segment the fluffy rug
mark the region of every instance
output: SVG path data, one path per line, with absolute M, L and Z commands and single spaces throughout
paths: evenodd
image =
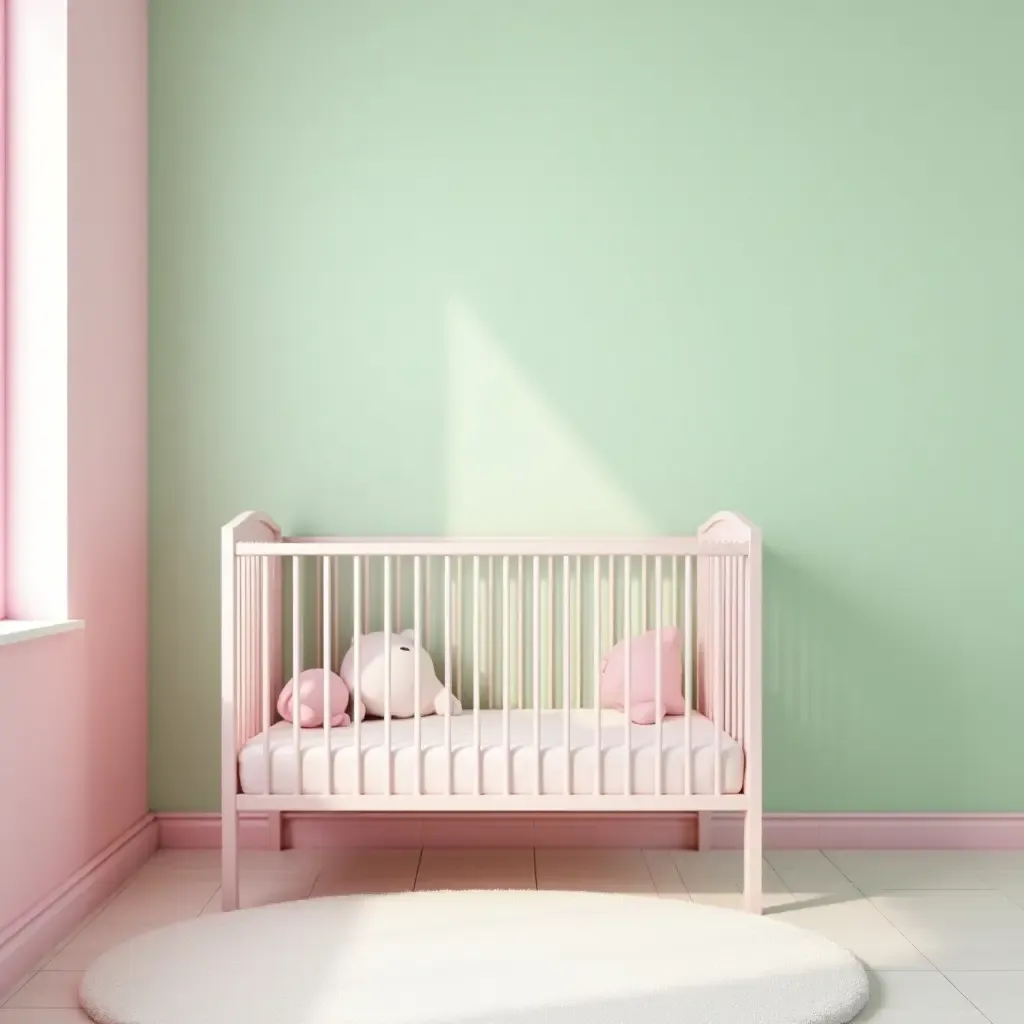
M 198 918 L 142 935 L 106 953 L 85 973 L 80 990 L 81 1004 L 94 1020 L 108 1024 L 410 1024 L 752 1024 L 848 1024 L 863 1007 L 869 994 L 865 971 L 850 953 L 823 938 L 765 917 L 655 897 L 536 891 L 448 891 L 317 899 Z

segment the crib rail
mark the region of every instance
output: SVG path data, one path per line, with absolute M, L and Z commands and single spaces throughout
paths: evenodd
M 713 518 L 696 537 L 621 539 L 394 539 L 286 538 L 268 517 L 249 513 L 225 527 L 223 542 L 224 613 L 222 677 L 225 793 L 238 794 L 238 754 L 257 737 L 262 745 L 262 794 L 244 797 L 245 806 L 290 809 L 365 805 L 371 799 L 387 806 L 466 803 L 526 809 L 626 805 L 633 809 L 664 804 L 717 807 L 750 793 L 760 758 L 760 535 L 747 521 L 727 513 Z M 419 700 L 412 721 L 412 779 L 395 779 L 395 721 L 385 698 L 382 733 L 355 717 L 348 729 L 353 769 L 339 788 L 335 775 L 330 688 L 325 686 L 326 719 L 316 755 L 297 721 L 291 724 L 290 752 L 271 744 L 282 681 L 314 666 L 337 672 L 350 646 L 356 662 L 354 706 L 360 705 L 360 637 L 374 630 L 393 635 L 405 629 L 431 654 L 440 681 L 472 720 L 472 785 L 459 791 L 453 782 L 453 716 L 446 702 L 440 738 L 426 744 Z M 696 751 L 691 733 L 692 714 L 683 717 L 682 779 L 667 766 L 660 644 L 655 644 L 655 725 L 638 725 L 602 706 L 600 680 L 602 659 L 622 638 L 675 627 L 682 635 L 684 702 L 714 724 L 712 792 L 696 793 L 693 776 Z M 744 781 L 739 792 L 726 786 L 723 745 L 731 739 L 744 751 Z M 442 793 L 424 791 L 427 747 L 448 767 Z M 313 755 L 324 759 L 322 785 L 304 787 L 302 764 Z M 294 768 L 290 786 L 274 785 L 275 755 L 290 754 Z M 500 714 L 500 742 L 484 743 L 482 713 Z M 573 741 L 580 711 L 589 715 L 590 750 Z M 635 669 L 626 657 L 624 705 L 631 708 Z M 546 739 L 557 719 L 560 741 Z M 574 776 L 579 770 L 589 778 L 584 789 Z M 642 786 L 634 776 L 642 769 L 648 773 Z M 529 734 L 513 736 L 512 723 Z M 545 780 L 554 771 L 557 791 Z

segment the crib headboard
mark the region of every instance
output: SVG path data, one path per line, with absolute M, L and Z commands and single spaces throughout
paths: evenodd
M 222 692 L 222 701 L 233 703 L 235 710 L 232 742 L 237 752 L 248 739 L 257 734 L 276 718 L 276 701 L 283 685 L 282 628 L 282 559 L 236 555 L 235 544 L 242 542 L 279 542 L 282 537 L 282 529 L 271 519 L 261 512 L 247 512 L 237 517 L 222 529 L 222 571 L 224 579 L 234 579 L 234 588 L 222 588 L 222 630 L 233 629 L 233 635 L 222 637 L 222 685 L 226 687 L 231 678 L 235 679 L 234 692 Z M 259 698 L 269 690 L 270 701 Z
M 760 785 L 762 697 L 762 541 L 760 529 L 738 513 L 720 511 L 698 529 L 698 538 L 720 544 L 734 544 L 747 550 L 744 559 L 715 556 L 697 559 L 696 632 L 697 710 L 719 724 L 745 747 L 747 784 Z

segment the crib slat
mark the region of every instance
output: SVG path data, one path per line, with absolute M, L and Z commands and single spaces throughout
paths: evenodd
M 742 559 L 734 556 L 731 560 L 732 594 L 731 629 L 733 668 L 733 718 L 730 733 L 736 740 L 741 740 L 742 696 L 742 663 L 740 637 L 742 604 L 741 599 L 741 571 Z
M 363 631 L 367 632 L 371 631 L 372 614 L 371 610 L 370 593 L 370 589 L 373 561 L 371 556 L 367 556 L 365 560 L 365 570 L 362 585 L 362 615 Z M 359 598 L 357 593 L 356 599 L 358 602 Z
M 316 664 L 323 664 L 323 648 L 321 624 L 323 620 L 323 567 L 326 557 L 314 558 L 314 566 L 315 586 L 314 590 L 315 612 L 315 619 L 317 626 L 315 633 L 315 650 Z
M 692 738 L 692 717 L 694 712 L 693 691 L 693 676 L 694 662 L 693 637 L 693 557 L 688 555 L 684 557 L 684 690 L 686 713 L 684 721 L 684 795 L 691 796 L 693 791 Z
M 575 677 L 575 696 L 573 704 L 574 709 L 583 707 L 583 697 L 582 620 L 583 611 L 582 602 L 582 556 L 576 555 L 575 562 L 574 600 L 575 609 L 574 618 L 574 655 Z
M 556 708 L 555 667 L 555 648 L 554 644 L 555 628 L 555 606 L 554 558 L 550 555 L 547 560 L 547 694 L 548 698 L 545 704 L 546 708 L 552 709 Z
M 608 555 L 609 571 L 609 633 L 607 646 L 610 650 L 615 644 L 616 632 L 616 607 L 615 594 L 616 590 L 615 569 L 616 560 L 614 555 Z
M 242 740 L 243 744 L 251 735 L 251 710 L 252 674 L 254 669 L 252 643 L 253 632 L 252 625 L 253 616 L 252 595 L 252 568 L 255 558 L 245 557 L 243 567 L 244 580 L 243 584 L 242 627 L 244 644 L 242 662 L 243 675 L 241 680 L 242 692 Z
M 623 751 L 625 760 L 624 769 L 624 792 L 626 796 L 632 795 L 631 719 L 632 709 L 631 689 L 632 677 L 632 662 L 630 638 L 632 637 L 632 576 L 630 555 L 625 555 L 623 577 L 624 583 L 624 619 L 623 632 L 625 640 L 625 667 L 624 694 L 625 710 Z
M 594 737 L 595 777 L 594 796 L 602 796 L 602 766 L 600 669 L 601 663 L 601 556 L 595 556 L 593 560 L 593 606 L 592 610 L 593 650 L 593 699 L 595 719 Z
M 748 680 L 746 660 L 747 612 L 747 560 L 745 556 L 739 560 L 738 569 L 739 580 L 737 642 L 739 650 L 738 656 L 740 704 L 738 719 L 738 740 L 745 752 L 747 735 L 746 724 Z
M 431 601 L 432 577 L 431 567 L 433 559 L 428 555 L 425 559 L 425 592 L 424 615 L 424 646 L 428 652 L 431 651 L 432 630 Z
M 248 728 L 247 706 L 249 684 L 248 667 L 250 650 L 248 625 L 249 609 L 248 601 L 249 585 L 249 557 L 239 556 L 237 560 L 238 566 L 240 602 L 236 614 L 236 628 L 239 636 L 238 643 L 239 659 L 236 689 L 238 704 L 236 734 L 236 744 L 240 750 L 247 738 Z
M 463 560 L 461 555 L 456 558 L 456 572 L 454 605 L 455 635 L 455 648 L 456 652 L 455 667 L 456 693 L 460 701 L 465 705 L 463 690 L 462 678 L 463 672 L 462 666 L 463 652 L 463 621 L 462 600 L 463 578 Z
M 540 619 L 540 559 L 534 555 L 532 573 L 533 596 L 532 609 L 533 626 L 532 633 L 533 672 L 533 712 L 535 771 L 535 795 L 541 795 L 542 791 L 541 717 L 541 644 Z
M 729 586 L 730 600 L 729 611 L 730 687 L 731 694 L 729 724 L 729 736 L 736 736 L 736 717 L 738 702 L 738 663 L 736 642 L 737 638 L 737 584 L 736 577 L 737 559 L 733 557 L 728 560 L 729 568 Z
M 670 607 L 671 623 L 674 627 L 679 628 L 678 605 L 678 556 L 672 556 L 671 561 L 671 590 Z
M 385 768 L 385 796 L 393 796 L 392 771 L 392 731 L 391 708 L 392 672 L 391 641 L 392 635 L 392 581 L 391 556 L 384 556 L 383 561 L 384 663 L 384 730 L 386 763 Z
M 323 613 L 322 630 L 324 706 L 325 791 L 327 795 L 333 795 L 333 766 L 331 737 L 332 733 L 331 717 L 332 711 L 330 700 L 331 636 L 331 575 L 330 556 L 324 556 L 322 567 L 322 609 Z
M 525 665 L 524 614 L 524 556 L 518 555 L 518 561 L 516 582 L 517 603 L 517 709 L 523 709 L 525 697 L 524 691 Z
M 256 588 L 256 566 L 259 560 L 255 557 L 247 559 L 246 633 L 247 645 L 247 670 L 244 695 L 246 713 L 244 734 L 247 740 L 254 735 L 253 722 L 253 693 L 257 685 L 258 657 L 256 646 L 258 639 L 258 606 L 255 602 Z
M 400 555 L 395 557 L 395 575 L 394 606 L 395 610 L 394 619 L 395 631 L 399 633 L 402 631 L 402 569 L 403 559 Z
M 332 653 L 334 661 L 332 668 L 336 667 L 340 674 L 341 651 L 342 643 L 340 608 L 342 604 L 342 573 L 341 568 L 342 562 L 341 557 L 332 557 Z
M 452 794 L 452 740 L 451 717 L 452 679 L 452 625 L 451 621 L 452 601 L 452 585 L 451 556 L 445 556 L 444 561 L 444 680 L 447 696 L 445 712 L 444 741 L 446 756 L 446 794 Z
M 718 724 L 721 730 L 728 732 L 730 720 L 731 658 L 729 628 L 730 581 L 729 577 L 730 559 L 720 559 L 719 569 L 721 605 L 721 638 L 722 692 L 721 698 L 722 710 L 722 721 Z
M 250 736 L 258 736 L 260 729 L 261 711 L 260 700 L 262 667 L 261 660 L 261 586 L 260 557 L 254 557 L 252 561 L 252 599 L 251 610 L 253 625 L 251 638 L 253 674 L 250 683 Z
M 414 556 L 413 576 L 414 602 L 414 650 L 415 654 L 414 665 L 414 745 L 415 751 L 414 774 L 414 791 L 416 795 L 422 795 L 422 734 L 421 691 L 422 684 L 420 652 L 422 648 L 421 594 L 421 556 Z
M 362 698 L 361 683 L 361 636 L 365 629 L 366 609 L 360 602 L 361 590 L 365 593 L 365 580 L 363 576 L 362 556 L 356 555 L 353 559 L 353 663 L 353 712 L 354 734 L 353 738 L 354 752 L 354 785 L 355 795 L 361 796 L 363 792 L 361 721 L 359 710 Z M 368 578 L 369 566 L 365 577 Z
M 265 554 L 260 560 L 260 672 L 261 679 L 260 692 L 260 701 L 263 708 L 263 793 L 273 793 L 270 783 L 270 560 Z
M 649 625 L 648 612 L 648 580 L 647 557 L 641 555 L 641 607 L 640 632 L 642 633 L 647 630 Z
M 233 591 L 234 599 L 232 630 L 232 651 L 234 655 L 232 661 L 231 698 L 234 711 L 234 751 L 237 756 L 242 746 L 241 707 L 241 658 L 243 650 L 241 635 L 241 627 L 243 603 L 241 560 L 240 556 L 234 555 L 232 559 Z
M 511 793 L 510 689 L 510 603 L 509 556 L 502 556 L 502 611 L 503 617 L 502 640 L 502 716 L 505 782 L 504 787 L 507 796 Z
M 655 627 L 656 631 L 655 656 L 655 707 L 656 741 L 655 781 L 654 783 L 655 795 L 662 796 L 663 778 L 663 690 L 662 667 L 662 562 L 661 556 L 655 556 Z
M 473 625 L 472 648 L 473 672 L 473 725 L 475 766 L 474 767 L 474 793 L 481 795 L 481 747 L 480 724 L 480 562 L 479 555 L 473 557 Z
M 722 567 L 720 558 L 716 556 L 713 560 L 713 584 L 712 588 L 714 652 L 712 666 L 712 702 L 714 725 L 714 795 L 721 795 L 722 789 L 721 739 L 722 711 L 721 706 L 724 669 L 724 646 L 722 638 L 723 622 L 723 608 Z
M 295 775 L 294 793 L 299 796 L 303 793 L 302 773 L 301 731 L 297 706 L 299 678 L 302 670 L 301 581 L 301 558 L 295 555 L 292 560 L 292 716 Z
M 486 583 L 486 594 L 485 617 L 486 627 L 485 634 L 487 697 L 487 709 L 494 709 L 494 682 L 496 674 L 495 658 L 496 654 L 496 646 L 494 642 L 494 607 L 496 592 L 494 585 L 494 556 L 489 556 Z
M 571 669 L 570 604 L 571 588 L 569 556 L 564 556 L 562 575 L 562 657 L 563 723 L 564 765 L 565 778 L 564 783 L 566 796 L 572 793 L 571 715 L 572 711 L 571 684 Z

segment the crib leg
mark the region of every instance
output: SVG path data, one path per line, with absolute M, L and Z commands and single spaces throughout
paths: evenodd
M 762 812 L 758 809 L 745 811 L 744 830 L 744 906 L 747 911 L 754 914 L 761 914 L 763 910 L 762 886 L 763 882 L 763 863 Z
M 708 811 L 703 811 L 697 813 L 697 847 L 698 851 L 708 851 L 711 847 L 711 834 L 712 812 Z
M 280 852 L 283 848 L 282 816 L 282 812 L 278 811 L 273 811 L 268 813 L 268 850 L 276 852 Z
M 221 909 L 226 912 L 238 909 L 239 899 L 238 814 L 233 802 L 230 806 L 224 805 L 222 817 L 222 869 L 221 892 Z

